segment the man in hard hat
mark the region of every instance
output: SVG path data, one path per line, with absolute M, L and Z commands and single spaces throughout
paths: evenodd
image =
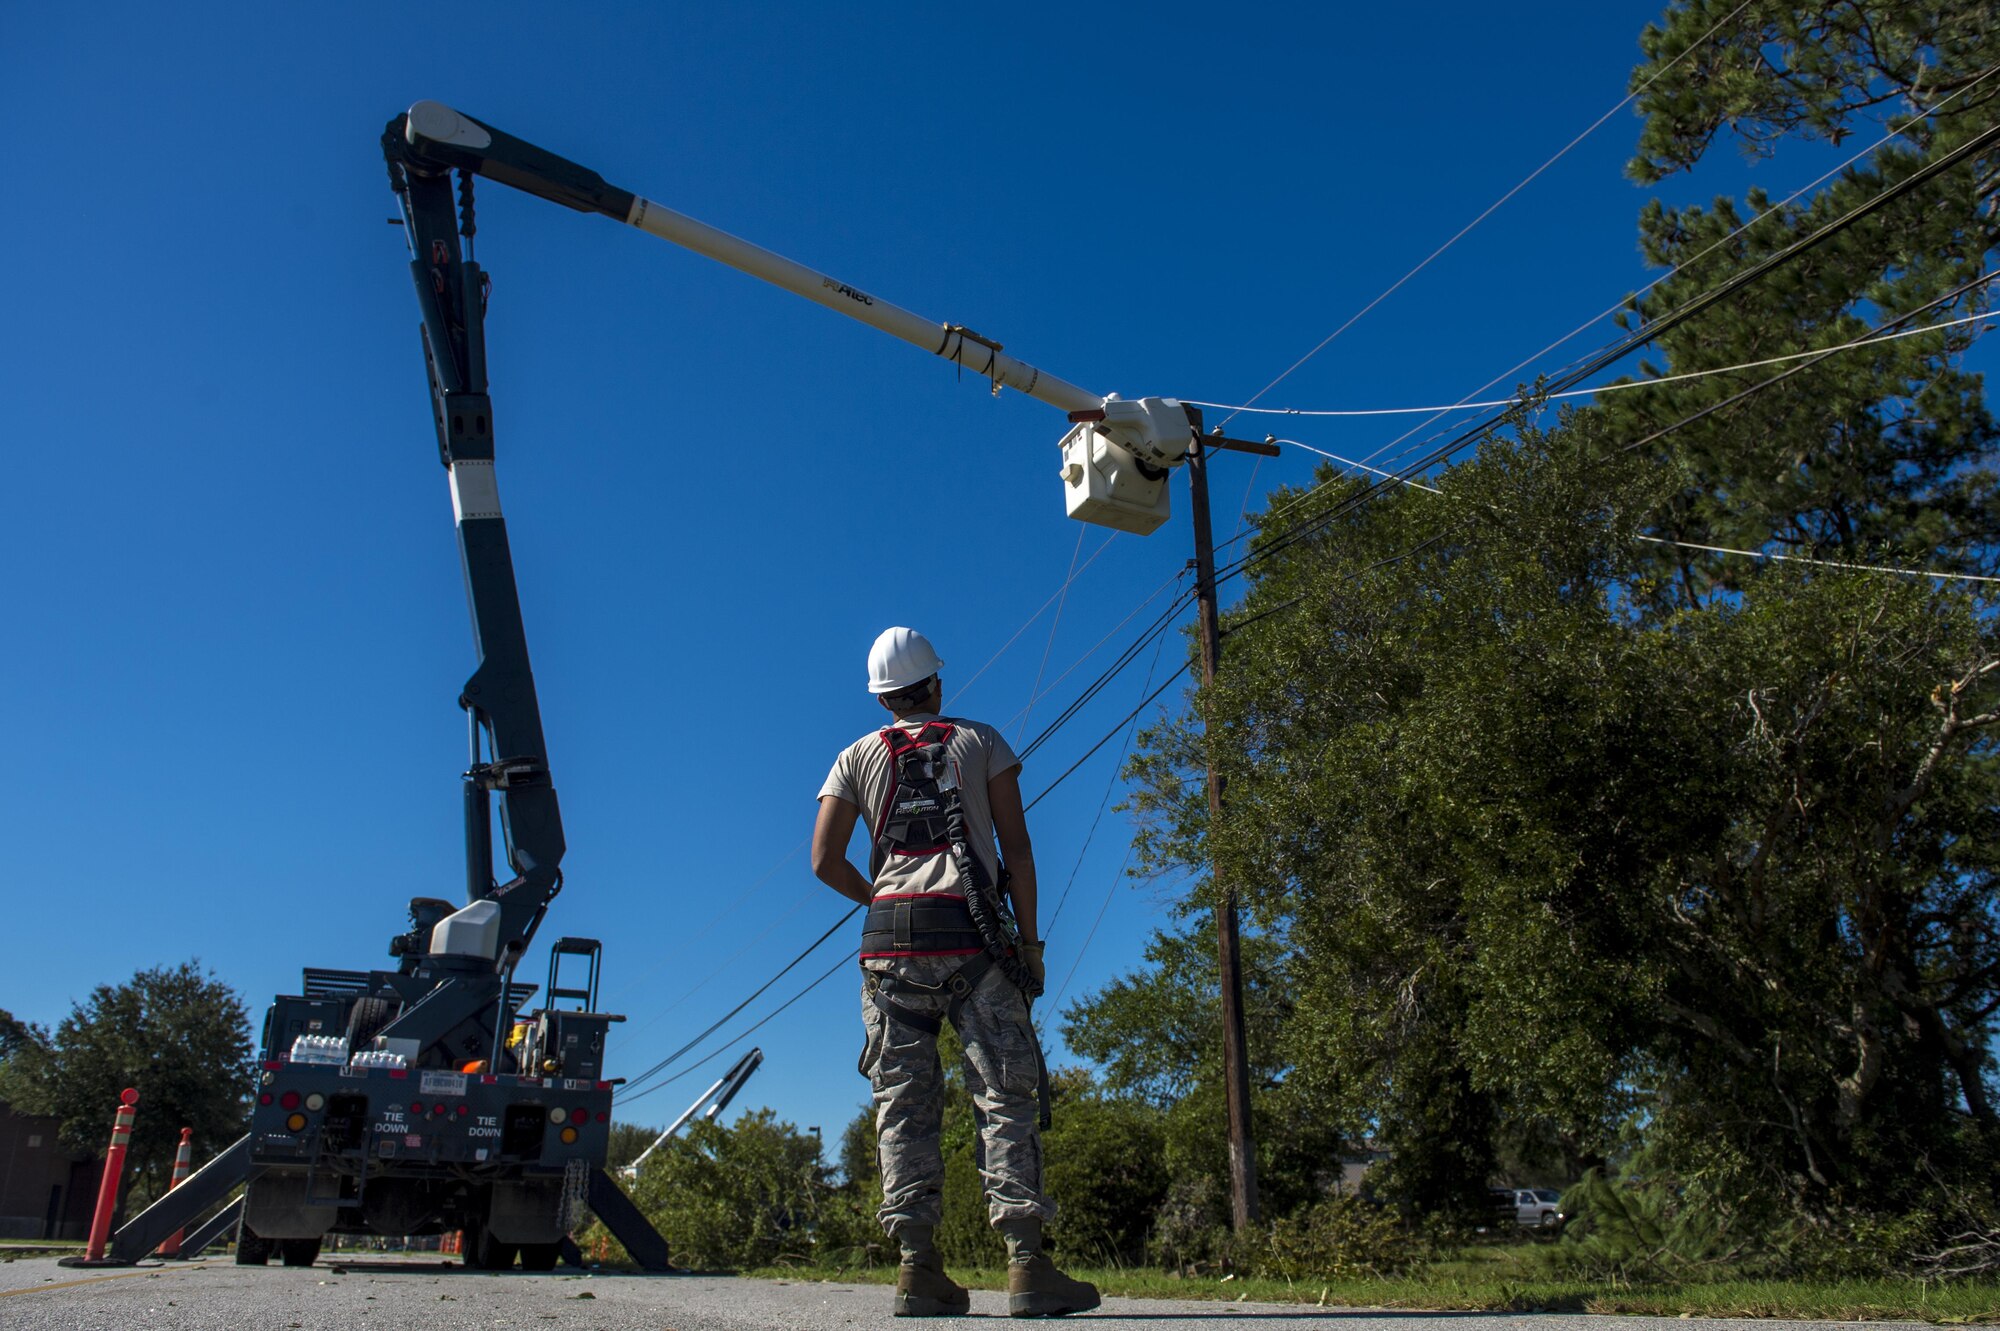
M 1044 965 L 1037 929 L 1035 868 L 1018 781 L 1020 762 L 998 730 L 984 723 L 942 717 L 941 662 L 923 634 L 899 626 L 880 634 L 869 653 L 869 687 L 892 720 L 842 751 L 820 792 L 812 853 L 814 874 L 841 894 L 868 907 L 861 946 L 866 1041 L 859 1068 L 872 1085 L 884 1197 L 878 1216 L 902 1253 L 893 1312 L 900 1316 L 964 1314 L 970 1295 L 946 1275 L 933 1238 L 941 1217 L 943 1073 L 935 1045 L 944 1021 L 950 1020 L 964 1047 L 964 1077 L 973 1100 L 989 1217 L 1008 1245 L 1009 1312 L 1015 1316 L 1055 1315 L 1097 1307 L 1097 1289 L 1060 1273 L 1042 1249 L 1042 1226 L 1056 1208 L 1042 1191 L 1041 1118 L 1047 1079 L 1029 1016 L 1029 1001 L 1041 992 Z M 872 840 L 869 876 L 845 858 L 850 836 L 864 813 Z

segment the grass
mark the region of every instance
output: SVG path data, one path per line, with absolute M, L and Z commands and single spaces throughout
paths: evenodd
M 0 1261 L 10 1262 L 19 1259 L 66 1255 L 83 1252 L 87 1245 L 80 1241 L 50 1240 L 3 1240 L 4 1246 L 0 1246 Z
M 1109 1296 L 1286 1303 L 1349 1308 L 1389 1308 L 1434 1311 L 1563 1312 L 1848 1320 L 1913 1320 L 1944 1324 L 2000 1324 L 2000 1285 L 1989 1283 L 1930 1284 L 1908 1279 L 1825 1281 L 1721 1279 L 1702 1283 L 1615 1283 L 1543 1278 L 1513 1278 L 1491 1270 L 1492 1263 L 1452 1262 L 1410 1276 L 1289 1282 L 1251 1277 L 1185 1277 L 1149 1269 L 1076 1269 L 1070 1273 L 1093 1282 Z M 771 1268 L 746 1271 L 745 1275 L 782 1280 L 891 1284 L 895 1268 Z M 953 1277 L 973 1288 L 1003 1287 L 1004 1271 L 953 1268 Z

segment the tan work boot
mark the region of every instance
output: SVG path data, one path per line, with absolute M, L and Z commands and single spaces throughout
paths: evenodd
M 901 1258 L 893 1307 L 893 1316 L 939 1316 L 962 1315 L 969 1311 L 970 1293 L 949 1278 L 934 1244 L 934 1230 L 932 1226 L 904 1225 L 897 1228 L 896 1237 L 901 1249 Z
M 1010 1317 L 1060 1316 L 1097 1308 L 1102 1300 L 1095 1286 L 1063 1274 L 1042 1250 L 1042 1223 L 1037 1219 L 1003 1221 L 998 1227 L 1009 1248 L 1008 1283 Z

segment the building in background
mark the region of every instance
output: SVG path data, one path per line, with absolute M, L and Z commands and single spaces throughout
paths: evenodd
M 0 1102 L 0 1240 L 85 1240 L 101 1164 L 92 1154 L 73 1152 L 59 1143 L 57 1118 L 18 1114 L 4 1102 Z
M 1340 1176 L 1336 1188 L 1337 1192 L 1350 1196 L 1359 1196 L 1369 1171 L 1390 1157 L 1390 1152 L 1382 1148 L 1371 1138 L 1358 1141 L 1340 1157 Z

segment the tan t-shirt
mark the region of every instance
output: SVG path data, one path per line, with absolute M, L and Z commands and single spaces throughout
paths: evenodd
M 854 742 L 839 755 L 818 795 L 835 796 L 854 804 L 871 843 L 870 874 L 877 892 L 965 894 L 968 885 L 961 885 L 949 853 L 918 857 L 883 856 L 873 844 L 894 786 L 889 750 L 877 729 Z M 984 867 L 990 882 L 997 882 L 999 863 L 988 792 L 988 780 L 1021 764 L 1001 733 L 986 723 L 916 713 L 893 724 L 913 735 L 926 723 L 942 719 L 954 727 L 945 749 L 954 765 L 971 848 Z

